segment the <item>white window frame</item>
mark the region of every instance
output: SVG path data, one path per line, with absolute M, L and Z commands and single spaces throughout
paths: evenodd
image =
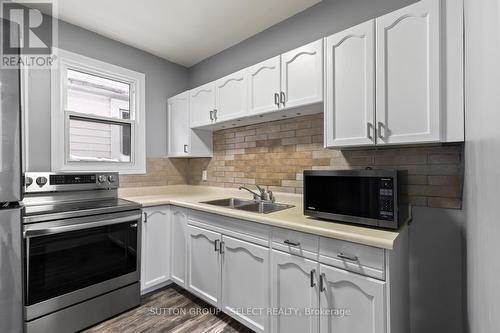
M 141 174 L 146 173 L 145 116 L 145 75 L 128 69 L 64 50 L 57 49 L 58 60 L 57 67 L 51 71 L 51 163 L 52 171 L 87 171 L 91 172 L 112 171 L 117 171 L 123 174 Z M 98 120 L 110 120 L 106 118 L 85 114 L 66 109 L 67 89 L 66 80 L 68 68 L 74 70 L 130 84 L 131 89 L 130 104 L 130 111 L 131 119 L 116 119 L 116 123 L 131 124 L 131 159 L 130 163 L 119 162 L 69 161 L 69 116 L 76 116 Z

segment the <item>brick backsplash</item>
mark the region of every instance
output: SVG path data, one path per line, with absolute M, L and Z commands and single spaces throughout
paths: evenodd
M 302 193 L 302 172 L 306 169 L 320 170 L 339 169 L 358 169 L 369 167 L 376 169 L 395 169 L 408 171 L 408 176 L 403 179 L 403 197 L 413 205 L 446 208 L 461 208 L 463 173 L 463 144 L 455 144 L 401 148 L 390 148 L 343 150 L 323 149 L 323 114 L 308 116 L 218 131 L 214 133 L 214 157 L 210 159 L 204 158 L 192 159 L 187 162 L 162 161 L 168 168 L 178 170 L 174 181 L 180 181 L 186 169 L 188 184 L 227 187 L 258 184 L 267 186 L 275 192 Z M 208 181 L 201 181 L 202 170 L 208 170 Z M 167 171 L 163 182 L 170 183 L 170 172 Z M 189 163 L 185 170 L 182 163 Z
M 188 184 L 188 174 L 189 176 L 188 168 L 189 164 L 188 160 L 184 159 L 152 158 L 147 158 L 147 173 L 142 175 L 120 175 L 120 187 L 127 187 L 156 186 L 170 185 Z

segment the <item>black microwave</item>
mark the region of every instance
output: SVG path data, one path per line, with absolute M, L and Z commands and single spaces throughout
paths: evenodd
M 330 170 L 326 171 L 306 170 L 304 174 L 304 214 L 308 216 L 356 224 L 366 225 L 390 229 L 398 229 L 400 225 L 406 218 L 409 209 L 400 209 L 398 198 L 398 177 L 402 172 L 393 170 Z

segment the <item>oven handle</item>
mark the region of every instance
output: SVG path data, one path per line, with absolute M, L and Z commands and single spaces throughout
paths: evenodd
M 26 229 L 24 232 L 24 238 L 29 238 L 42 236 L 46 235 L 55 234 L 92 228 L 97 227 L 128 222 L 133 222 L 141 219 L 141 213 L 137 214 L 127 216 L 109 219 L 100 221 L 81 223 L 50 227 L 48 228 L 35 228 L 37 227 Z

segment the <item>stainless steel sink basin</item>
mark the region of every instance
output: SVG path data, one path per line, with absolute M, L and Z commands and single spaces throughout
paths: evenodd
M 222 199 L 203 202 L 202 203 L 223 207 L 258 213 L 265 214 L 274 212 L 294 207 L 293 205 L 282 204 L 270 202 L 245 199 L 233 198 L 225 198 L 227 199 Z
M 234 208 L 241 210 L 246 211 L 266 214 L 286 209 L 294 207 L 295 206 L 291 205 L 269 202 L 253 202 L 255 203 L 240 206 Z
M 227 199 L 222 199 L 203 202 L 200 203 L 204 203 L 217 206 L 232 208 L 234 208 L 244 204 L 252 204 L 255 202 L 252 200 L 247 199 L 231 198 L 225 198 Z

